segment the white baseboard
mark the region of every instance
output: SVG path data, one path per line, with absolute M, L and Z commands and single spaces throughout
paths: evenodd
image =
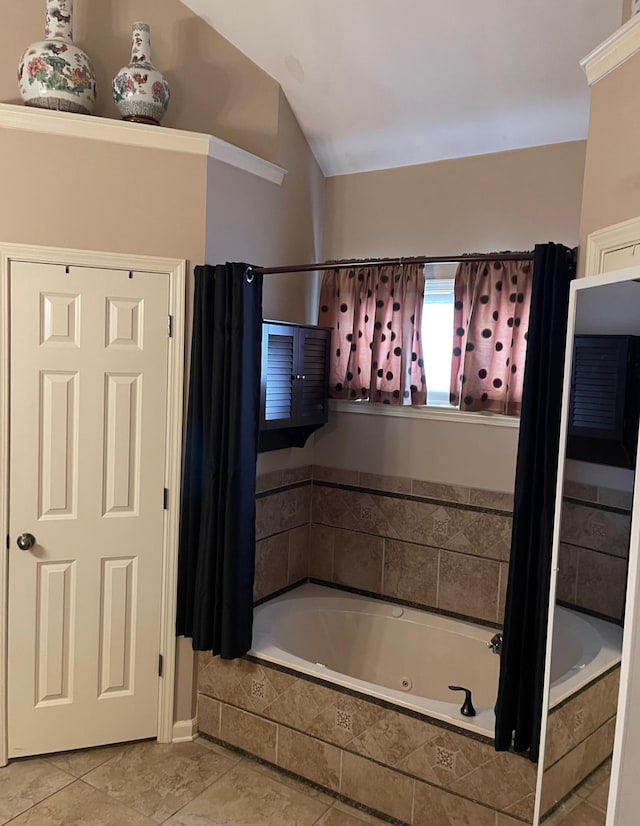
M 174 721 L 172 743 L 188 742 L 192 742 L 197 735 L 198 730 L 197 721 L 197 717 L 190 720 L 180 720 L 175 722 Z

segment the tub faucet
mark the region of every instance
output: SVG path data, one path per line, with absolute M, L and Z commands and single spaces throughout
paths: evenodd
M 502 651 L 503 643 L 503 633 L 496 633 L 486 645 L 494 654 L 501 655 Z
M 460 686 L 451 685 L 447 687 L 453 691 L 465 691 L 465 700 L 459 712 L 464 716 L 471 717 L 476 716 L 476 711 L 472 703 L 472 693 L 470 689 Z

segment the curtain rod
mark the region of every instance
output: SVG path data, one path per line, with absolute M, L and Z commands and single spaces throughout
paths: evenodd
M 510 253 L 474 254 L 469 255 L 408 257 L 387 259 L 378 259 L 358 261 L 345 261 L 329 262 L 277 267 L 260 267 L 248 266 L 246 272 L 247 278 L 257 274 L 266 275 L 292 273 L 334 269 L 344 269 L 354 266 L 393 266 L 405 264 L 456 263 L 466 262 L 473 263 L 485 261 L 533 261 L 534 256 L 533 252 L 517 253 Z

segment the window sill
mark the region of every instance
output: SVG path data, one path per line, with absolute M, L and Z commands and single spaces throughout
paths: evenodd
M 513 428 L 519 428 L 519 418 L 489 413 L 475 413 L 443 408 L 420 406 L 396 406 L 363 402 L 331 399 L 329 403 L 329 409 L 336 412 L 345 413 L 445 421 Z

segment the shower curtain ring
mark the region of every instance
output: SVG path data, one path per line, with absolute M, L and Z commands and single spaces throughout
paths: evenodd
M 255 276 L 254 275 L 253 270 L 251 266 L 247 266 L 247 267 L 245 271 L 245 276 L 247 283 L 251 284 L 253 281 Z

